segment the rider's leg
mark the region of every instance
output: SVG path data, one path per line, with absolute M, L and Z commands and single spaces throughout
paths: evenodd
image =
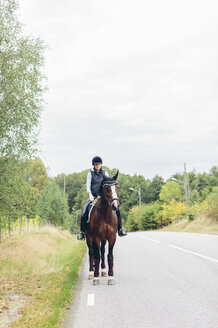
M 126 236 L 128 234 L 123 230 L 122 225 L 122 221 L 121 217 L 120 210 L 117 210 L 116 213 L 117 213 L 118 221 L 118 235 L 122 237 L 122 236 Z
M 88 199 L 85 204 L 83 208 L 81 219 L 80 228 L 80 233 L 78 237 L 77 238 L 78 240 L 82 240 L 85 239 L 85 230 L 87 219 L 87 209 L 90 202 L 90 199 Z

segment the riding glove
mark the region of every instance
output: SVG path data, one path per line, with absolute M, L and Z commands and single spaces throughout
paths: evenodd
M 92 193 L 89 193 L 89 197 L 90 201 L 93 201 L 94 199 L 94 195 L 93 197 Z

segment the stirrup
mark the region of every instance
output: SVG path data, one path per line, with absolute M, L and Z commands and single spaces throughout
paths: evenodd
M 118 234 L 121 238 L 122 237 L 127 235 L 127 232 L 124 231 L 122 227 L 118 232 Z
M 81 231 L 79 235 L 77 236 L 77 240 L 85 240 L 85 233 Z

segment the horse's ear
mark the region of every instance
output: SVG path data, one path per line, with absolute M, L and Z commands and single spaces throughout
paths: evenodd
M 119 169 L 116 174 L 111 178 L 116 181 L 117 178 L 119 173 Z

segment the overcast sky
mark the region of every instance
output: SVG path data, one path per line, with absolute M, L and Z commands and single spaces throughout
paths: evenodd
M 218 165 L 218 36 L 218 5 L 217 0 L 185 0 L 181 1 L 171 0 L 131 0 L 61 0 L 19 0 L 21 19 L 25 25 L 25 33 L 41 37 L 49 47 L 46 53 L 46 63 L 45 70 L 48 77 L 49 91 L 46 96 L 46 104 L 42 119 L 40 141 L 41 147 L 50 167 L 52 176 L 62 173 L 78 172 L 90 167 L 92 157 L 99 154 L 106 166 L 119 168 L 122 173 L 141 174 L 148 178 L 152 178 L 157 174 L 167 178 L 177 172 L 182 172 L 185 161 L 189 172 L 195 168 L 197 172 L 208 171 L 212 165 Z

